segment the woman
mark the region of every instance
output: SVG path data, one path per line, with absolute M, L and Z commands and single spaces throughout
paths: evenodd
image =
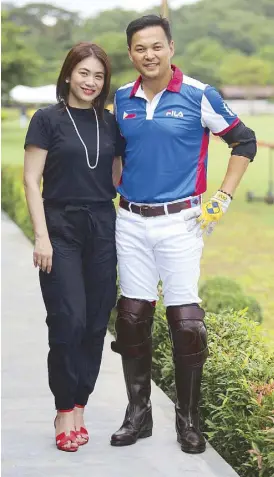
M 116 301 L 115 209 L 112 200 L 116 194 L 112 174 L 118 179 L 123 145 L 113 115 L 103 108 L 109 92 L 111 72 L 107 54 L 98 46 L 88 42 L 78 44 L 71 49 L 64 62 L 57 83 L 57 104 L 38 110 L 31 120 L 25 142 L 24 182 L 27 201 L 34 229 L 35 243 L 33 256 L 34 266 L 39 268 L 41 289 L 47 312 L 47 322 L 49 333 L 49 348 L 48 363 L 49 385 L 54 396 L 57 413 L 55 421 L 56 431 L 56 444 L 59 450 L 75 452 L 79 446 L 88 442 L 88 434 L 84 422 L 84 408 L 95 385 L 100 366 L 104 339 L 111 310 Z M 43 175 L 43 194 L 40 193 L 40 183 Z

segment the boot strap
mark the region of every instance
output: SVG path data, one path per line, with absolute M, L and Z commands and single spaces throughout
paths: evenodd
M 151 350 L 151 341 L 152 339 L 151 334 L 147 341 L 137 345 L 131 346 L 127 346 L 119 341 L 112 341 L 111 344 L 111 350 L 121 355 L 125 358 L 140 358 L 143 356 L 147 355 Z
M 181 363 L 186 366 L 193 367 L 202 367 L 206 360 L 209 355 L 209 353 L 208 346 L 201 351 L 200 352 L 188 355 L 180 355 L 176 354 L 176 352 L 174 349 L 174 361 L 180 360 Z

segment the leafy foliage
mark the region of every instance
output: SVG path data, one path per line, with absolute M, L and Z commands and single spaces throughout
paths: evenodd
M 7 166 L 2 166 L 2 188 L 1 192 L 2 198 L 2 208 L 10 217 L 23 231 L 28 238 L 33 241 L 33 232 L 31 223 L 27 208 L 24 191 L 23 182 L 23 168 L 19 166 L 5 165 Z
M 203 425 L 203 429 L 209 441 L 225 460 L 232 465 L 241 477 L 272 477 L 274 470 L 274 381 L 273 377 L 274 361 L 274 353 L 264 339 L 261 333 L 260 328 L 245 312 L 229 312 L 231 313 L 210 314 L 206 315 L 210 355 L 205 365 L 202 386 L 201 414 Z M 171 349 L 164 307 L 161 301 L 157 306 L 154 327 L 153 380 L 175 401 L 176 397 Z
M 1 110 L 1 121 L 4 121 L 8 119 L 8 115 L 7 111 L 3 110 Z
M 232 280 L 226 277 L 215 277 L 206 281 L 200 288 L 199 293 L 202 300 L 203 307 L 206 311 L 216 313 L 226 310 L 232 309 L 238 311 L 247 308 L 249 316 L 253 318 L 255 321 L 262 322 L 263 317 L 261 308 L 257 301 L 252 297 L 246 296 L 240 286 Z

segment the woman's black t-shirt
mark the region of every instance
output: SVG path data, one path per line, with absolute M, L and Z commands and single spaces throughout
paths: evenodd
M 112 180 L 112 165 L 114 157 L 123 155 L 124 144 L 114 117 L 108 110 L 104 110 L 104 118 L 99 119 L 99 135 L 100 139 L 99 150 L 99 160 L 96 168 L 91 170 L 88 166 L 85 150 L 76 132 L 73 124 L 63 104 L 56 104 L 37 110 L 31 120 L 27 133 L 24 146 L 33 145 L 48 151 L 43 174 L 43 191 L 42 195 L 45 200 L 53 202 L 83 204 L 97 202 L 106 202 L 111 200 L 117 195 Z M 96 162 L 97 144 L 97 132 L 95 115 L 93 109 L 81 109 L 68 107 L 79 133 L 87 148 L 90 166 L 94 166 Z

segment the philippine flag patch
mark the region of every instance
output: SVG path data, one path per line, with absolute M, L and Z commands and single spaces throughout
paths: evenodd
M 123 115 L 123 119 L 132 119 L 136 118 L 136 113 L 130 113 L 124 112 Z

